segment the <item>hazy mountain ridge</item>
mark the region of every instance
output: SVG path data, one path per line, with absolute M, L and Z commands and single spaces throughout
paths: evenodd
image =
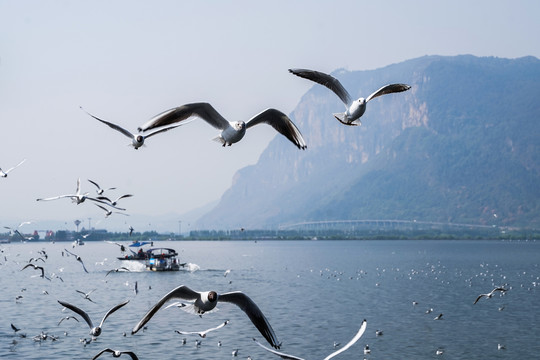
M 288 223 L 315 220 L 346 219 L 385 219 L 424 220 L 529 226 L 540 226 L 540 147 L 538 138 L 540 107 L 536 99 L 540 92 L 540 61 L 532 56 L 518 59 L 481 58 L 466 55 L 453 57 L 428 56 L 374 70 L 349 72 L 340 69 L 333 73 L 355 98 L 368 95 L 386 83 L 403 82 L 413 87 L 407 92 L 379 97 L 370 102 L 362 121 L 362 126 L 350 127 L 339 124 L 331 114 L 343 111 L 344 106 L 336 95 L 320 85 L 314 85 L 302 98 L 291 116 L 302 132 L 309 148 L 301 153 L 282 136 L 277 136 L 263 153 L 257 164 L 240 170 L 217 206 L 198 221 L 198 228 L 232 228 L 237 227 L 266 228 Z

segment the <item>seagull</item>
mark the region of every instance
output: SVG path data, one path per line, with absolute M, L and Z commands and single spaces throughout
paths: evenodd
M 64 320 L 74 319 L 75 320 L 78 322 L 80 321 L 75 317 L 73 316 L 66 316 L 62 318 L 61 318 L 57 325 L 59 326 Z
M 45 278 L 49 280 L 51 280 L 45 276 L 44 273 L 44 268 L 40 266 L 38 266 L 32 263 L 27 263 L 21 270 L 21 271 L 29 267 L 31 267 L 35 269 L 36 270 L 40 270 L 41 272 L 41 273 L 40 277 Z
M 16 327 L 13 323 L 11 323 L 11 327 L 14 331 L 16 333 L 22 329 Z
M 96 190 L 97 195 L 103 195 L 104 192 L 109 190 L 113 190 L 117 189 L 115 187 L 111 187 L 106 189 L 101 188 L 96 182 L 89 179 L 87 180 L 98 188 Z
M 87 199 L 95 202 L 99 202 L 104 204 L 111 205 L 99 199 L 98 199 L 90 197 L 88 192 L 84 193 L 81 193 L 80 177 L 77 181 L 77 188 L 75 193 L 73 194 L 68 194 L 62 195 L 46 198 L 38 198 L 37 201 L 48 201 L 55 200 L 63 198 L 70 198 L 74 203 L 79 204 L 83 203 Z M 124 209 L 116 208 L 119 210 L 126 210 Z
M 355 336 L 343 347 L 327 356 L 324 360 L 328 360 L 347 350 L 348 349 L 357 342 L 364 333 L 366 329 L 367 325 L 367 321 L 363 320 L 362 324 L 359 330 Z M 302 358 L 298 357 L 280 352 L 273 349 L 267 347 L 258 342 L 254 337 L 253 339 L 256 343 L 264 349 L 284 359 L 293 360 L 305 360 Z
M 252 299 L 243 293 L 238 291 L 225 293 L 219 295 L 214 291 L 199 292 L 192 290 L 186 286 L 182 285 L 172 290 L 158 301 L 144 316 L 135 326 L 132 331 L 132 335 L 139 331 L 166 302 L 174 298 L 195 301 L 190 307 L 194 313 L 201 315 L 214 309 L 218 302 L 226 302 L 235 304 L 246 313 L 252 322 L 269 343 L 275 348 L 279 349 L 280 345 L 274 332 L 270 324 L 262 312 Z
M 364 347 L 364 351 L 363 349 L 364 354 L 369 354 L 371 351 L 369 347 L 370 346 L 366 344 Z
M 88 273 L 88 272 L 83 262 L 81 257 L 71 252 L 66 249 L 64 249 L 67 253 L 72 255 L 75 256 L 77 261 L 81 263 L 83 268 L 86 273 Z
M 92 358 L 92 360 L 94 360 L 96 359 L 104 353 L 107 352 L 112 353 L 113 357 L 116 358 L 120 357 L 123 354 L 129 355 L 133 360 L 138 360 L 138 358 L 134 352 L 130 351 L 121 351 L 115 350 L 108 348 L 106 348 L 101 351 Z
M 441 314 L 440 314 L 433 319 L 435 320 L 441 320 L 443 316 L 442 312 Z
M 473 304 L 475 304 L 483 297 L 490 298 L 498 291 L 502 292 L 503 294 L 508 290 L 502 287 L 498 287 L 494 289 L 489 293 L 485 294 L 480 294 L 477 298 Z
M 118 201 L 124 198 L 130 197 L 134 196 L 131 194 L 126 194 L 117 198 L 116 200 L 112 201 L 107 197 L 103 196 L 101 196 L 97 197 L 97 199 L 106 201 L 107 202 L 114 207 L 115 206 L 117 205 Z
M 23 159 L 20 163 L 13 167 L 8 169 L 9 170 L 3 171 L 0 167 L 0 177 L 6 178 L 11 171 L 23 164 L 26 160 L 27 159 Z
M 112 272 L 118 272 L 125 271 L 129 272 L 131 271 L 127 268 L 125 267 L 122 267 L 118 268 L 112 269 L 107 272 L 105 276 L 107 276 Z
M 120 248 L 121 252 L 125 252 L 126 250 L 126 249 L 124 245 L 117 242 L 110 241 L 106 240 L 105 242 L 112 244 L 118 245 Z
M 346 107 L 346 112 L 333 114 L 338 121 L 345 125 L 355 126 L 361 124 L 359 118 L 364 114 L 368 102 L 376 97 L 392 93 L 401 92 L 408 90 L 412 87 L 406 84 L 392 84 L 386 85 L 374 92 L 366 98 L 361 97 L 354 101 L 351 96 L 338 80 L 330 75 L 321 72 L 305 69 L 289 69 L 289 72 L 300 77 L 313 81 L 326 87 L 334 92 L 342 101 Z
M 129 216 L 129 214 L 123 213 L 124 212 L 113 211 L 106 208 L 98 204 L 94 204 L 98 207 L 102 209 L 105 213 L 105 219 L 114 213 L 126 216 Z
M 3 227 L 9 230 L 14 234 L 18 235 L 21 239 L 22 241 L 26 241 L 27 240 L 19 231 L 19 230 L 11 228 L 12 227 L 5 226 Z
M 190 117 L 198 117 L 206 121 L 208 124 L 221 131 L 219 135 L 213 139 L 219 142 L 224 146 L 233 144 L 241 140 L 249 128 L 262 123 L 268 124 L 288 139 L 300 149 L 304 150 L 307 146 L 299 130 L 296 126 L 285 114 L 278 110 L 274 109 L 267 109 L 254 116 L 246 122 L 242 121 L 228 121 L 220 114 L 208 103 L 192 103 L 183 105 L 179 107 L 168 110 L 158 115 L 146 123 L 137 130 L 142 131 L 146 131 L 174 123 L 180 122 L 181 124 Z
M 84 299 L 89 300 L 91 302 L 96 303 L 89 297 L 91 293 L 95 291 L 97 289 L 94 289 L 90 291 L 91 292 L 86 293 L 82 291 L 78 290 L 75 291 L 79 293 L 80 293 Z
M 89 326 L 91 330 L 90 334 L 95 337 L 99 336 L 101 333 L 103 324 L 107 317 L 120 308 L 126 305 L 130 301 L 128 300 L 117 305 L 112 308 L 105 314 L 100 323 L 99 326 L 94 327 L 92 322 L 90 318 L 86 312 L 75 306 L 68 303 L 57 300 L 61 305 L 67 308 L 80 315 L 86 321 Z
M 179 124 L 158 130 L 148 134 L 142 135 L 144 134 L 134 134 L 127 130 L 117 125 L 99 118 L 87 112 L 81 107 L 81 109 L 87 113 L 88 115 L 101 122 L 107 125 L 113 129 L 118 131 L 127 137 L 131 139 L 132 143 L 130 145 L 137 149 L 144 145 L 145 139 L 162 132 L 168 131 L 183 124 Z
M 134 230 L 134 229 L 131 225 L 129 228 L 129 236 L 132 236 L 132 234 Z
M 223 327 L 229 323 L 229 320 L 226 320 L 226 321 L 222 323 L 216 327 L 208 329 L 203 331 L 197 332 L 190 332 L 175 330 L 175 332 L 181 335 L 186 335 L 197 334 L 202 338 L 206 338 L 207 333 L 211 332 L 212 331 L 217 330 Z

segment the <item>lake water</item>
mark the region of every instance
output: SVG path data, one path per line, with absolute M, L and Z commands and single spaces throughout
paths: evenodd
M 0 293 L 0 357 L 22 359 L 90 359 L 105 347 L 133 351 L 142 359 L 231 359 L 233 350 L 238 349 L 238 358 L 279 359 L 254 344 L 252 337 L 269 346 L 242 310 L 231 304 L 219 304 L 219 310 L 199 317 L 176 308 L 162 309 L 150 321 L 146 330 L 131 336 L 130 331 L 148 309 L 170 290 L 182 284 L 199 291 L 213 290 L 223 292 L 240 290 L 250 296 L 266 315 L 282 344 L 281 351 L 307 359 L 322 359 L 335 350 L 334 341 L 345 344 L 355 335 L 363 319 L 367 319 L 367 331 L 356 344 L 335 359 L 530 359 L 540 357 L 540 267 L 540 242 L 528 241 L 287 241 L 161 242 L 153 245 L 175 248 L 179 253 L 181 262 L 189 262 L 191 271 L 161 273 L 145 272 L 118 272 L 105 276 L 108 270 L 120 267 L 120 248 L 114 244 L 91 242 L 72 248 L 71 243 L 52 243 L 0 244 Z M 58 299 L 85 309 L 97 324 L 107 310 L 125 300 L 131 301 L 107 319 L 97 340 L 85 346 L 78 339 L 89 338 L 89 328 L 79 316 L 80 322 L 69 320 L 57 325 L 62 317 L 75 314 L 68 310 L 63 311 Z M 31 257 L 38 257 L 41 248 L 47 252 L 48 260 L 36 263 L 44 267 L 47 274 L 57 273 L 64 281 L 54 278 L 50 281 L 37 276 L 40 272 L 30 268 L 20 271 Z M 201 339 L 196 335 L 178 335 L 174 330 L 199 331 L 216 326 L 228 319 L 230 324 Z M 504 296 L 496 295 L 472 305 L 477 296 L 501 285 L 509 289 Z M 61 256 L 64 248 L 80 255 L 90 273 L 85 273 L 73 256 Z M 58 340 L 33 341 L 32 337 L 43 332 L 58 336 Z M 87 292 L 94 290 L 90 297 L 95 303 L 84 299 L 75 290 Z M 368 343 L 372 353 L 364 356 L 363 349 Z M 16 335 L 10 326 L 10 322 L 21 329 Z M 443 320 L 433 320 L 440 313 L 444 313 Z M 132 290 L 136 281 L 138 285 L 138 295 Z M 203 340 L 200 347 L 195 346 L 195 339 Z M 498 350 L 498 343 L 505 345 L 506 350 Z M 376 329 L 384 332 L 382 336 L 375 336 Z M 99 358 L 113 358 L 110 353 Z M 436 356 L 437 348 L 445 352 Z M 224 271 L 231 270 L 225 278 Z

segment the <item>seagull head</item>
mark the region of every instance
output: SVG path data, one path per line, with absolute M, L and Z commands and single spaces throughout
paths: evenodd
M 144 142 L 144 136 L 141 134 L 139 134 L 133 137 L 132 146 L 136 149 L 137 149 L 142 146 L 143 146 Z
M 95 337 L 99 336 L 101 333 L 101 327 L 97 326 L 98 327 L 94 327 L 91 331 L 90 334 Z
M 218 296 L 216 292 L 214 291 L 210 291 L 207 296 L 209 302 L 210 301 L 212 303 L 216 301 L 217 301 Z
M 244 121 L 238 121 L 234 123 L 233 126 L 235 129 L 235 130 L 239 131 L 245 129 L 246 125 Z

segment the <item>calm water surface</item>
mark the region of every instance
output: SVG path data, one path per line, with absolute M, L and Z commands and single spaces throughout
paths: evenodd
M 0 327 L 0 357 L 23 359 L 90 359 L 105 347 L 133 351 L 142 359 L 231 359 L 232 350 L 238 349 L 238 358 L 279 359 L 260 348 L 252 341 L 253 336 L 267 346 L 264 339 L 241 310 L 231 304 L 220 304 L 219 310 L 199 317 L 175 308 L 161 309 L 148 324 L 147 329 L 132 336 L 130 331 L 148 309 L 170 290 L 183 284 L 195 290 L 243 291 L 257 303 L 272 325 L 282 345 L 281 351 L 308 359 L 322 359 L 334 351 L 334 341 L 344 344 L 354 336 L 364 318 L 368 321 L 367 331 L 357 344 L 335 359 L 530 359 L 540 357 L 540 297 L 540 242 L 525 241 L 248 241 L 244 242 L 163 242 L 155 245 L 175 248 L 183 261 L 190 263 L 190 270 L 166 273 L 138 272 L 118 272 L 105 276 L 108 270 L 121 267 L 119 246 L 94 241 L 72 249 L 71 243 L 0 244 L 0 302 L 2 307 Z M 67 320 L 57 325 L 62 316 L 76 315 L 62 307 L 56 300 L 66 301 L 87 311 L 97 324 L 109 308 L 125 300 L 131 301 L 107 319 L 97 340 L 85 346 L 78 339 L 89 338 L 89 327 L 82 321 Z M 44 267 L 47 275 L 58 274 L 63 280 L 53 277 L 51 282 L 36 275 L 40 273 L 32 269 L 21 270 L 31 257 L 37 257 L 43 248 L 49 258 L 36 264 Z M 199 348 L 194 345 L 198 335 L 180 336 L 174 330 L 199 331 L 216 326 L 226 320 L 231 320 L 226 327 L 208 334 Z M 473 303 L 477 296 L 503 284 L 509 289 L 505 296 L 499 295 Z M 64 248 L 81 256 L 89 272 L 85 273 L 74 257 L 61 256 Z M 59 337 L 57 341 L 34 341 L 32 337 L 43 332 Z M 95 303 L 84 299 L 75 290 L 87 292 L 94 290 L 90 297 Z M 10 322 L 22 329 L 16 335 L 10 326 Z M 368 343 L 372 353 L 364 356 L 363 349 Z M 434 316 L 443 313 L 443 320 L 434 321 Z M 498 350 L 497 344 L 504 344 L 507 350 Z M 132 290 L 136 281 L 138 285 L 138 295 Z M 384 335 L 376 337 L 375 330 L 382 330 Z M 443 355 L 436 355 L 436 349 L 444 349 Z M 109 353 L 100 358 L 113 358 Z M 224 271 L 231 270 L 225 278 Z

